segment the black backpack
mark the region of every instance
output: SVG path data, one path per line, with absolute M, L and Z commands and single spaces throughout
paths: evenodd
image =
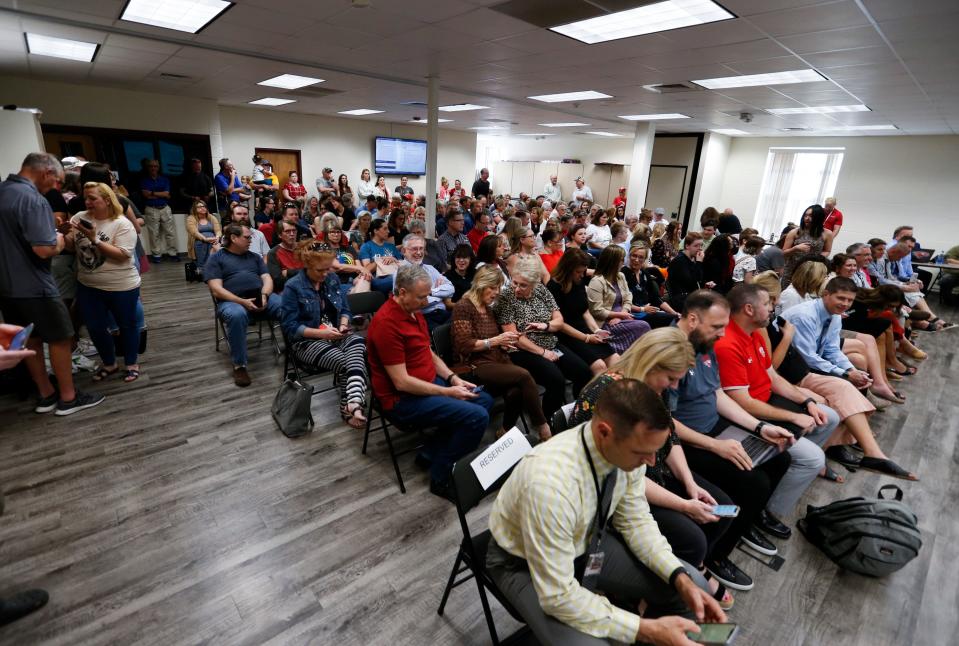
M 837 501 L 823 507 L 807 506 L 807 515 L 797 523 L 803 535 L 840 567 L 857 573 L 875 577 L 888 575 L 899 570 L 918 555 L 922 542 L 915 515 L 902 501 L 903 491 L 895 485 L 886 485 L 880 488 L 876 499 L 858 497 Z M 885 490 L 895 491 L 895 498 L 891 500 L 882 497 Z

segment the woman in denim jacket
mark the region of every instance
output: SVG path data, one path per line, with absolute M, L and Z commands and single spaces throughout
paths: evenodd
M 363 412 L 367 383 L 364 339 L 353 333 L 350 325 L 351 313 L 340 289 L 340 281 L 332 270 L 335 255 L 328 244 L 307 240 L 298 245 L 296 255 L 305 268 L 286 283 L 282 296 L 282 328 L 290 348 L 299 362 L 316 370 L 322 369 L 334 372 L 340 387 L 341 416 L 353 428 L 364 428 L 367 420 Z

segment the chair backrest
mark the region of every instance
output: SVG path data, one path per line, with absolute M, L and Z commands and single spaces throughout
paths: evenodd
M 568 403 L 555 411 L 551 420 L 551 424 L 552 432 L 555 434 L 565 431 L 569 428 L 569 419 L 575 407 L 575 403 Z
M 439 357 L 449 366 L 453 364 L 453 347 L 451 333 L 452 326 L 450 322 L 434 328 L 432 332 L 432 340 L 434 349 Z
M 371 290 L 371 291 L 347 295 L 347 301 L 353 315 L 358 316 L 375 313 L 386 301 L 386 297 L 381 291 Z
M 457 509 L 461 517 L 465 522 L 465 514 L 476 506 L 487 496 L 497 491 L 506 481 L 518 463 L 526 455 L 519 456 L 499 478 L 485 490 L 481 484 L 471 464 L 474 459 L 486 452 L 497 442 L 492 445 L 481 448 L 461 458 L 454 464 L 451 477 L 454 491 Z

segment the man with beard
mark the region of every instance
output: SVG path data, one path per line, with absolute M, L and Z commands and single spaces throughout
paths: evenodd
M 722 296 L 712 290 L 696 290 L 687 297 L 682 316 L 676 324 L 687 336 L 696 351 L 696 362 L 679 383 L 676 406 L 673 417 L 690 469 L 722 489 L 741 510 L 728 530 L 717 542 L 705 562 L 707 570 L 727 587 L 738 590 L 751 590 L 753 580 L 729 560 L 729 555 L 740 540 L 762 554 L 775 555 L 778 550 L 753 524 L 761 524 L 767 503 L 789 468 L 791 456 L 784 450 L 756 467 L 738 440 L 716 438 L 729 426 L 759 430 L 765 440 L 783 445 L 793 439 L 792 433 L 776 425 L 764 424 L 737 405 L 722 389 L 717 360 L 712 345 L 723 336 L 729 317 L 729 305 Z

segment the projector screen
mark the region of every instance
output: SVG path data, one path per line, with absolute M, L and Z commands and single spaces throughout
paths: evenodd
M 382 175 L 426 175 L 427 142 L 423 140 L 416 140 L 381 137 L 375 137 L 374 168 L 376 173 Z

